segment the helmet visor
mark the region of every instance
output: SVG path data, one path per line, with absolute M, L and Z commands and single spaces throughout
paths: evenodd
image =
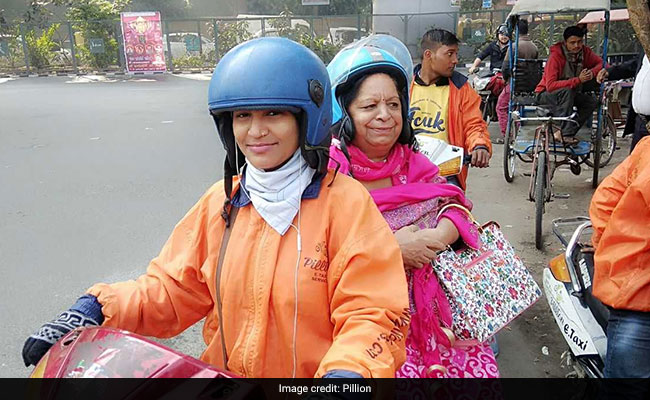
M 384 62 L 388 65 L 392 64 L 400 67 L 406 75 L 407 83 L 407 88 L 411 81 L 413 69 L 413 62 L 408 48 L 399 40 L 392 36 L 384 34 L 374 34 L 361 39 L 347 46 L 337 54 L 328 66 L 328 70 L 333 87 L 346 83 L 351 74 L 355 72 L 360 64 L 369 64 L 373 62 L 380 63 Z

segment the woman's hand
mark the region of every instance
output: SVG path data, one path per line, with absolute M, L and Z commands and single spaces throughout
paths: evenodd
M 435 229 L 426 229 L 420 230 L 416 225 L 409 225 L 395 232 L 395 236 L 400 246 L 406 271 L 413 268 L 419 269 L 436 258 L 437 252 L 446 248 L 446 245 L 438 239 L 438 234 Z

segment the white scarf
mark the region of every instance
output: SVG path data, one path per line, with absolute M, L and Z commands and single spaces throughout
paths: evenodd
M 288 161 L 279 169 L 272 171 L 263 171 L 248 163 L 245 172 L 245 188 L 255 209 L 268 224 L 282 236 L 286 233 L 298 211 L 302 194 L 311 182 L 316 170 L 310 167 L 302 158 L 299 148 Z
M 642 66 L 635 79 L 635 80 L 632 92 L 632 102 L 634 110 L 639 114 L 646 115 L 650 115 L 650 61 L 647 56 L 643 56 Z

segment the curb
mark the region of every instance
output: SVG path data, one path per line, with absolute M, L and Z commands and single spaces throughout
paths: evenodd
M 169 72 L 157 72 L 149 73 L 139 72 L 135 72 L 131 74 L 127 74 L 126 72 L 93 72 L 81 73 L 67 72 L 63 72 L 57 71 L 59 72 L 35 73 L 29 73 L 23 72 L 16 74 L 0 74 L 0 78 L 10 78 L 14 79 L 21 78 L 52 77 L 68 77 L 72 78 L 75 77 L 93 75 L 110 77 L 134 75 L 132 76 L 155 75 L 162 75 Z M 197 73 L 203 72 L 202 70 Z
M 175 75 L 184 74 L 211 74 L 213 73 L 213 69 L 209 69 L 211 70 L 175 70 L 168 73 L 170 73 Z

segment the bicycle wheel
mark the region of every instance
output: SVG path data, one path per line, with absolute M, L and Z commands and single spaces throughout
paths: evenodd
M 616 149 L 617 131 L 616 126 L 612 117 L 608 115 L 606 118 L 605 124 L 602 131 L 601 148 L 601 153 L 600 166 L 601 168 L 605 166 L 610 162 L 613 155 Z M 591 154 L 585 161 L 588 166 L 593 168 L 594 164 L 591 159 Z
M 515 174 L 516 154 L 514 147 L 518 132 L 518 126 L 517 121 L 511 120 L 510 124 L 508 125 L 505 137 L 503 149 L 504 149 L 503 162 L 504 176 L 507 182 L 509 183 L 513 182 Z
M 535 178 L 535 205 L 536 209 L 535 230 L 535 244 L 537 249 L 542 250 L 543 246 L 542 233 L 542 221 L 544 210 L 544 204 L 546 200 L 546 153 L 542 151 L 538 153 L 536 177 Z

